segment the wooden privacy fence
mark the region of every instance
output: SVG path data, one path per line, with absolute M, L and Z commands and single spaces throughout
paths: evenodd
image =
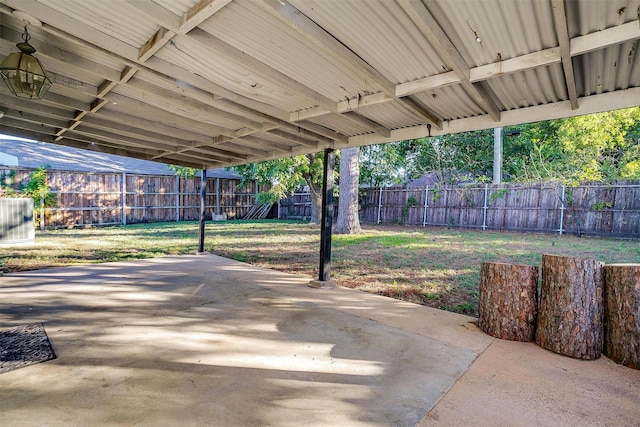
M 402 188 L 398 187 L 361 189 L 360 197 L 360 218 L 363 223 L 420 225 L 425 226 L 437 226 L 552 233 L 566 233 L 639 238 L 640 234 L 640 182 L 619 182 L 611 185 L 590 184 L 571 187 L 553 183 L 542 183 L 533 185 L 511 184 L 440 185 L 436 186 Z M 308 193 L 297 193 L 280 203 L 280 218 L 305 217 L 310 216 L 310 199 Z
M 38 223 L 42 229 L 83 226 L 190 220 L 198 220 L 200 212 L 200 178 L 186 179 L 175 176 L 155 175 L 143 175 L 123 173 L 86 173 L 57 171 L 47 171 L 47 180 L 51 190 L 56 196 L 56 206 L 39 210 Z M 253 182 L 249 183 L 246 188 L 239 189 L 240 180 L 223 178 L 208 178 L 207 182 L 206 201 L 207 217 L 211 218 L 213 214 L 224 215 L 228 218 L 242 218 L 254 204 L 257 191 L 263 191 Z M 30 170 L 14 170 L 16 187 L 19 183 L 28 181 Z

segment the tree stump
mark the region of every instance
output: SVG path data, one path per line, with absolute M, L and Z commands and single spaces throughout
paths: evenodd
M 612 264 L 605 266 L 604 321 L 604 354 L 616 362 L 634 369 L 640 369 L 640 264 Z
M 542 279 L 541 296 L 535 342 L 543 348 L 557 353 L 576 358 L 592 360 L 601 357 L 603 342 L 603 297 L 604 283 L 603 262 L 559 256 L 542 255 Z
M 537 306 L 538 267 L 534 266 L 504 264 L 500 263 L 482 263 L 479 287 L 479 327 L 486 333 L 494 337 L 506 340 L 528 342 L 533 340 L 536 324 Z

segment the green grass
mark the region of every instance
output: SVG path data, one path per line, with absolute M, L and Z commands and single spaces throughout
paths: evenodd
M 640 241 L 567 236 L 471 231 L 395 226 L 368 226 L 362 235 L 334 235 L 333 240 L 332 277 L 341 285 L 461 313 L 475 314 L 477 310 L 479 271 L 482 262 L 503 262 L 519 264 L 540 265 L 542 253 L 596 259 L 607 263 L 620 262 L 640 263 Z M 167 255 L 191 254 L 197 250 L 198 226 L 196 222 L 140 224 L 117 227 L 36 232 L 36 244 L 12 247 L 0 247 L 0 262 L 6 272 L 72 265 L 138 259 Z M 209 222 L 206 227 L 205 250 L 222 256 L 272 269 L 313 277 L 317 276 L 320 228 L 301 221 L 243 221 Z

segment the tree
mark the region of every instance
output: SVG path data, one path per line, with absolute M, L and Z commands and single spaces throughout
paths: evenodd
M 269 190 L 257 194 L 257 203 L 274 203 L 284 198 L 306 184 L 310 190 L 312 202 L 311 209 L 311 223 L 319 225 L 322 199 L 322 184 L 323 162 L 321 153 L 303 155 L 237 166 L 233 168 L 242 176 L 241 185 L 245 185 L 251 180 L 255 180 L 261 185 L 269 185 Z
M 401 183 L 407 180 L 407 146 L 410 141 L 395 142 L 365 146 L 361 148 L 359 158 L 360 182 L 372 186 L 376 187 Z
M 339 196 L 338 215 L 335 228 L 333 233 L 340 234 L 356 234 L 361 232 L 361 228 L 359 218 L 359 206 L 358 202 L 359 188 L 359 159 L 360 151 L 359 147 L 350 147 L 341 149 L 339 185 Z
M 640 179 L 640 107 L 576 117 L 505 127 L 503 131 L 504 138 L 503 151 L 505 181 L 518 181 L 523 182 L 551 180 L 573 183 L 588 181 L 600 181 L 609 182 L 622 179 Z M 480 130 L 469 132 L 409 140 L 377 146 L 371 146 L 363 151 L 362 173 L 363 181 L 375 185 L 399 183 L 427 174 L 437 174 L 439 182 L 450 183 L 464 180 L 487 181 L 492 174 L 493 158 L 493 130 Z
M 505 163 L 519 164 L 512 172 L 514 180 L 522 181 L 541 180 L 555 180 L 571 183 L 590 181 L 598 181 L 609 182 L 622 179 L 640 179 L 640 107 L 626 109 L 556 120 L 521 125 L 522 132 L 514 142 L 526 146 L 528 153 L 521 152 L 519 157 L 505 153 Z M 511 141 L 505 144 L 505 151 Z
M 171 170 L 179 177 L 189 179 L 195 178 L 197 175 L 199 171 L 198 169 L 188 167 L 180 166 L 169 164 L 168 167 Z

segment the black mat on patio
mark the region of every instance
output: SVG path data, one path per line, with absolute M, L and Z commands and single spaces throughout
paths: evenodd
M 42 323 L 32 323 L 18 326 L 7 329 L 0 330 L 0 374 L 24 367 L 56 358 L 55 353 L 49 340 Z

